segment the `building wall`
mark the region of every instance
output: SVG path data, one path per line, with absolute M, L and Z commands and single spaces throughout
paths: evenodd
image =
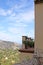
M 26 38 L 26 36 L 22 36 L 22 48 L 25 49 L 25 44 L 24 46 L 23 41 L 26 41 L 27 36 Z
M 26 41 L 32 41 L 33 40 L 30 36 L 30 38 L 26 36 L 22 36 L 22 47 L 24 49 L 28 49 L 29 47 L 30 46 L 26 46 L 23 42 Z
M 35 49 L 38 48 L 39 49 L 43 49 L 43 3 L 38 3 L 36 4 L 35 5 Z

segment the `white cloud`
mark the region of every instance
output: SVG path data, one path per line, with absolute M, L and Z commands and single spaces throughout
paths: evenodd
M 6 14 L 5 10 L 0 8 L 0 15 L 5 16 L 6 16 Z
M 0 15 L 3 16 L 11 15 L 12 14 L 12 10 L 8 9 L 10 10 L 5 11 L 4 9 L 0 8 Z
M 29 7 L 31 3 L 29 0 L 24 0 L 26 1 L 22 0 L 18 1 L 14 0 L 14 2 L 12 1 L 13 4 L 12 9 L 17 11 L 21 11 L 22 10 L 23 11 L 25 9 L 22 9 L 28 7 L 29 9 L 28 5 Z M 10 2 L 11 2 L 11 1 L 10 0 Z M 16 2 L 16 3 L 15 4 L 15 2 Z M 30 6 L 30 8 L 31 8 L 31 7 Z
M 8 31 L 14 34 L 20 34 L 20 35 L 24 33 L 24 29 L 22 28 L 17 28 L 19 27 L 13 28 L 15 27 L 10 27 L 9 26 Z
M 19 27 L 21 28 L 17 27 L 15 28 L 13 27 L 9 27 L 8 30 L 9 32 L 15 35 L 19 36 L 20 34 L 20 36 L 25 35 L 29 35 L 29 36 L 34 38 L 34 29 L 30 30 L 32 29 L 26 30 L 25 28 Z
M 4 27 L 0 25 L 0 29 L 1 31 Z
M 13 36 L 10 32 L 9 34 L 5 31 L 0 31 L 0 40 L 11 41 L 19 43 L 22 43 L 22 39 L 20 35 L 19 34 L 17 35 L 13 34 Z
M 12 15 L 6 18 L 8 20 L 6 21 L 11 21 L 15 23 L 15 22 L 19 23 L 17 22 L 21 23 L 20 22 L 26 23 L 24 22 L 29 23 L 34 21 L 31 20 L 34 20 L 34 11 L 32 10 L 27 10 L 29 11 L 18 13 L 17 15 L 16 13 L 10 14 Z
M 6 14 L 11 15 L 12 14 L 12 10 L 8 10 L 6 13 Z
M 34 30 L 29 30 L 28 37 L 32 37 L 34 40 Z
M 30 11 L 32 10 L 29 11 L 22 14 L 20 15 L 22 15 L 22 19 L 27 22 L 31 22 L 34 18 L 34 11 Z
M 20 22 L 16 23 L 12 22 L 9 22 L 9 26 L 19 27 L 22 28 L 20 27 L 24 28 L 28 26 L 28 24 L 25 24 Z
M 17 15 L 14 13 L 10 15 L 12 16 L 10 17 L 13 17 Z
M 5 40 L 8 41 L 8 40 L 12 41 L 12 36 L 11 38 L 10 34 L 8 34 L 4 31 L 0 31 L 0 38 L 1 40 Z

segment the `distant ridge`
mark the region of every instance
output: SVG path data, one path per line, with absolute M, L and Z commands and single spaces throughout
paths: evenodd
M 22 46 L 14 42 L 8 41 L 6 41 L 0 40 L 0 49 L 15 49 L 13 50 L 18 49 L 21 47 Z

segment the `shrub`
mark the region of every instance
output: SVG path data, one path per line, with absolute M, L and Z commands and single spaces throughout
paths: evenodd
M 23 45 L 24 43 L 25 45 L 26 50 L 28 46 L 32 48 L 34 48 L 34 41 L 23 41 Z

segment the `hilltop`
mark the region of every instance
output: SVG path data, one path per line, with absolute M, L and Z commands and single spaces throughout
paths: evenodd
M 22 46 L 19 44 L 14 42 L 8 41 L 6 41 L 0 40 L 0 49 L 14 49 L 18 48 L 18 49 Z

